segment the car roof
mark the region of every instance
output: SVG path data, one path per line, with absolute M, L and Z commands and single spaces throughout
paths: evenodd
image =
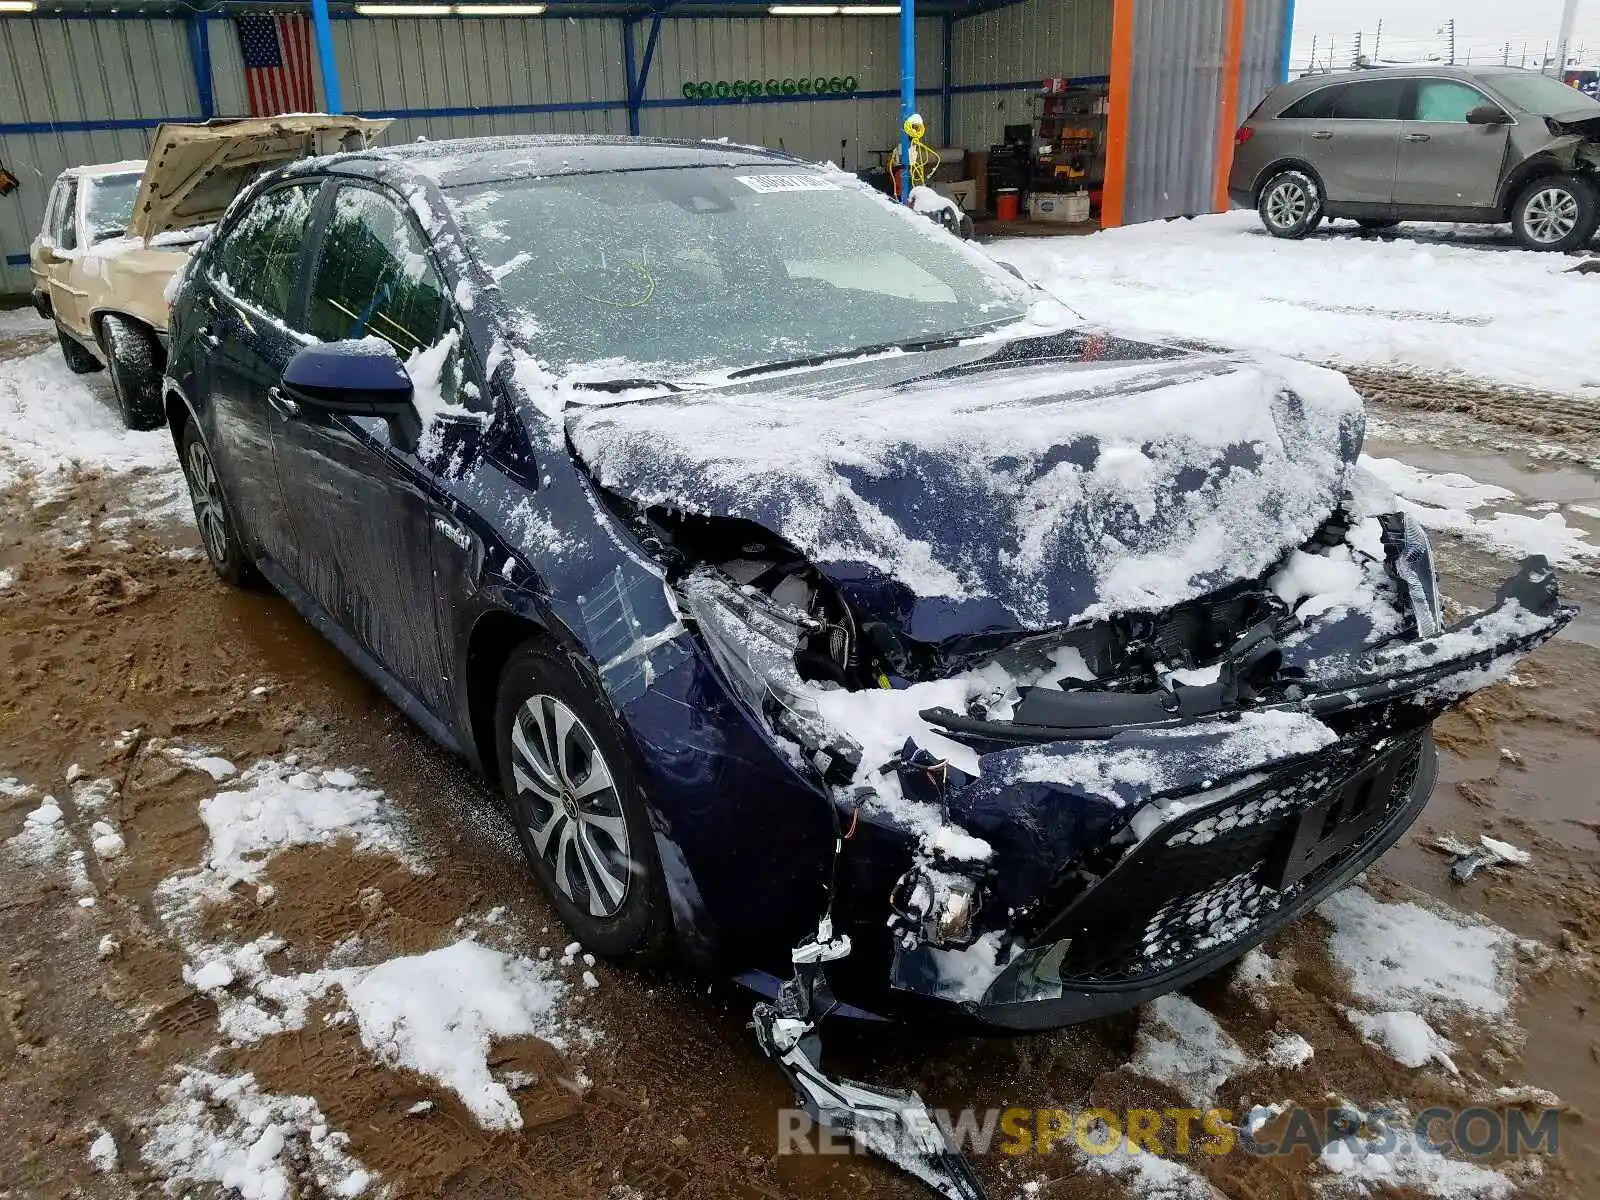
M 109 176 L 127 174 L 143 174 L 147 165 L 147 159 L 133 159 L 101 164 L 87 164 L 69 168 L 61 173 L 77 178 L 99 178 Z
M 1309 92 L 1327 86 L 1388 78 L 1412 79 L 1417 78 L 1441 78 L 1468 81 L 1499 76 L 1533 74 L 1537 73 L 1519 67 L 1503 66 L 1464 67 L 1440 64 L 1412 64 L 1408 65 L 1379 66 L 1359 69 L 1303 75 L 1282 85 L 1283 91 Z
M 805 159 L 780 151 L 731 143 L 610 136 L 524 135 L 467 138 L 382 146 L 312 161 L 307 168 L 380 177 L 425 177 L 445 189 L 507 180 L 564 174 L 616 172 L 653 169 L 768 165 L 785 166 L 816 166 Z

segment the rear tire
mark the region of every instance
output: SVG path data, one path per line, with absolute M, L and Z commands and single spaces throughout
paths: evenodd
M 57 322 L 56 327 L 62 355 L 69 370 L 75 374 L 87 374 L 102 370 L 102 365 L 90 351 L 83 346 Z
M 1276 237 L 1294 240 L 1302 239 L 1315 230 L 1323 221 L 1322 202 L 1319 185 L 1303 170 L 1287 169 L 1274 175 L 1261 190 L 1257 206 L 1258 214 L 1269 233 Z
M 500 780 L 519 839 L 532 869 L 565 925 L 586 948 L 607 958 L 634 966 L 653 965 L 671 957 L 671 911 L 649 817 L 639 788 L 636 761 L 623 728 L 588 666 L 550 639 L 539 636 L 515 649 L 502 671 L 496 708 L 495 729 Z
M 124 423 L 131 430 L 150 430 L 165 425 L 160 374 L 156 364 L 159 357 L 159 348 L 149 331 L 119 316 L 107 315 L 102 322 L 103 345 L 106 351 L 111 382 Z
M 1587 180 L 1573 175 L 1558 175 L 1539 179 L 1528 185 L 1518 197 L 1512 208 L 1512 226 L 1519 245 L 1528 250 L 1566 252 L 1587 246 L 1600 226 L 1600 201 L 1593 185 Z
M 221 482 L 195 421 L 190 417 L 185 425 L 180 442 L 180 462 L 188 485 L 197 525 L 207 557 L 219 577 L 235 587 L 257 587 L 261 579 L 244 550 L 238 531 L 238 527 L 222 489 Z

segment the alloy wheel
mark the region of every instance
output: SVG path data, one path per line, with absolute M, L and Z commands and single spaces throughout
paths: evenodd
M 228 553 L 228 536 L 226 514 L 221 486 L 204 445 L 197 440 L 191 444 L 187 456 L 187 481 L 197 524 L 213 562 L 221 563 L 226 561 Z
M 541 694 L 529 698 L 518 711 L 511 730 L 513 783 L 535 851 L 550 870 L 558 887 L 574 903 L 601 919 L 616 915 L 626 898 L 632 871 L 627 827 L 613 771 L 598 748 L 594 736 L 572 709 L 555 697 Z
M 1524 211 L 1524 223 L 1530 238 L 1541 244 L 1554 244 L 1569 236 L 1576 227 L 1579 217 L 1579 204 L 1577 198 L 1564 188 L 1551 187 L 1538 191 L 1528 202 Z
M 1305 189 L 1299 182 L 1291 179 L 1278 183 L 1269 194 L 1266 207 L 1268 220 L 1277 228 L 1287 230 L 1295 227 L 1306 215 L 1310 201 Z

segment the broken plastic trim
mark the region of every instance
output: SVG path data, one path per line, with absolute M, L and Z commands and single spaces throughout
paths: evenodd
M 849 1134 L 861 1148 L 884 1158 L 950 1200 L 984 1200 L 984 1192 L 968 1161 L 953 1147 L 918 1093 L 876 1088 L 827 1075 L 819 1068 L 822 1049 L 818 1023 L 835 1004 L 825 978 L 825 964 L 850 954 L 848 936 L 834 936 L 830 917 L 824 915 L 815 934 L 799 944 L 791 954 L 795 975 L 781 987 L 776 1003 L 758 1003 L 753 1010 L 753 1026 L 759 1046 L 783 1071 L 804 1109 L 817 1123 Z
M 1494 606 L 1441 632 L 1436 638 L 1394 643 L 1362 657 L 1341 659 L 1339 673 L 1300 681 L 1283 681 L 1281 700 L 1248 704 L 1249 711 L 1287 711 L 1322 715 L 1370 706 L 1416 693 L 1469 671 L 1485 668 L 1508 655 L 1526 653 L 1558 633 L 1577 613 L 1574 607 L 1561 605 L 1555 577 L 1544 556 L 1532 556 L 1501 586 Z M 1220 684 L 1165 693 L 1059 692 L 1034 688 L 1017 707 L 1018 722 L 990 721 L 965 717 L 943 708 L 926 709 L 920 714 L 929 724 L 959 737 L 1008 744 L 1041 744 L 1064 740 L 1101 740 L 1137 728 L 1170 728 L 1242 710 L 1245 706 L 1227 699 Z M 1464 654 L 1448 654 L 1443 639 L 1519 613 L 1528 613 L 1538 623 L 1530 629 L 1494 640 L 1485 639 L 1484 648 Z
M 1384 543 L 1394 575 L 1404 587 L 1420 638 L 1435 637 L 1443 628 L 1442 608 L 1435 564 L 1429 539 L 1419 523 L 1410 514 L 1396 513 L 1380 517 Z
M 860 766 L 862 749 L 826 724 L 812 701 L 804 694 L 804 684 L 795 668 L 795 655 L 807 637 L 821 626 L 811 618 L 780 606 L 758 592 L 744 591 L 708 570 L 691 574 L 679 584 L 685 608 L 698 627 L 704 641 L 739 698 L 754 715 L 802 747 L 811 766 L 828 785 L 849 784 Z

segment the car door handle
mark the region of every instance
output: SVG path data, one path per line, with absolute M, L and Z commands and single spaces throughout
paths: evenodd
M 298 417 L 301 411 L 299 404 L 285 395 L 279 387 L 273 386 L 267 390 L 267 399 L 272 408 L 285 419 L 293 419 Z
M 1331 131 L 1320 131 L 1314 131 L 1309 135 L 1316 140 L 1326 140 L 1330 139 L 1334 136 Z
M 1426 142 L 1431 140 L 1431 135 L 1424 133 L 1412 133 L 1404 135 L 1404 140 L 1408 142 L 1417 143 Z

